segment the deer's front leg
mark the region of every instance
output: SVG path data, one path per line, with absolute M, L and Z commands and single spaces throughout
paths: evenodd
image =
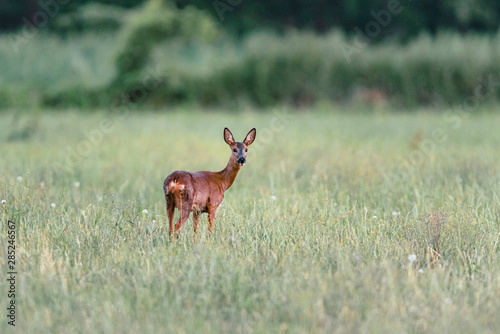
M 199 217 L 197 212 L 195 210 L 193 213 L 193 221 L 194 235 L 193 239 L 195 244 L 195 242 L 197 229 L 197 228 L 199 220 Z
M 214 223 L 215 215 L 217 208 L 213 206 L 209 206 L 208 209 L 208 217 L 209 225 L 208 230 L 210 238 L 211 237 L 213 229 Z

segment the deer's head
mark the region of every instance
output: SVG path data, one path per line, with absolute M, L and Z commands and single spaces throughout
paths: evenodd
M 232 153 L 231 159 L 241 166 L 245 165 L 248 150 L 248 146 L 254 142 L 256 134 L 256 129 L 254 128 L 247 134 L 243 142 L 236 142 L 234 139 L 232 134 L 228 128 L 224 128 L 224 139 L 226 143 L 231 147 Z

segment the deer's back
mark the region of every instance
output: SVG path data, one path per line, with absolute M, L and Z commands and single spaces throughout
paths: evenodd
M 203 171 L 193 173 L 184 171 L 176 171 L 171 174 L 165 179 L 164 186 L 166 195 L 177 193 L 185 195 L 181 197 L 190 199 L 192 211 L 202 212 L 206 212 L 209 206 L 218 207 L 224 197 L 224 190 L 220 174 L 215 172 Z

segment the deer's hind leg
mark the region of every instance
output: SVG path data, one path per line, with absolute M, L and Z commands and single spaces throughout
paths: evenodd
M 190 212 L 190 208 L 182 208 L 182 210 L 180 210 L 180 216 L 176 224 L 175 225 L 175 233 L 177 233 L 182 227 L 185 223 L 189 217 Z
M 180 230 L 187 220 L 190 214 L 193 203 L 193 196 L 188 191 L 184 191 L 179 195 L 180 199 L 179 203 L 178 208 L 180 212 L 180 216 L 176 224 L 175 225 L 175 233 L 176 233 Z
M 174 214 L 175 206 L 167 197 L 166 201 L 167 209 L 167 215 L 169 223 L 169 235 L 172 236 L 174 232 L 174 224 L 173 219 L 174 221 Z
M 175 202 L 175 196 L 168 191 L 167 180 L 166 180 L 164 184 L 164 190 L 166 205 L 166 209 L 167 217 L 169 224 L 169 235 L 172 236 L 174 232 L 174 226 L 173 222 L 174 218 Z

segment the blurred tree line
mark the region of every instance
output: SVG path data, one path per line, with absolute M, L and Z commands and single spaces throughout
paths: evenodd
M 180 9 L 191 6 L 204 10 L 215 18 L 228 33 L 240 35 L 257 28 L 284 30 L 291 28 L 312 30 L 318 32 L 325 32 L 333 28 L 339 28 L 350 34 L 357 27 L 363 30 L 367 23 L 378 19 L 390 19 L 390 25 L 379 34 L 376 39 L 392 37 L 404 40 L 416 35 L 423 31 L 434 33 L 440 30 L 453 30 L 463 32 L 497 32 L 500 22 L 500 0 L 423 0 L 419 1 L 403 0 L 340 0 L 336 1 L 320 0 L 276 0 L 272 1 L 256 0 L 172 0 L 171 2 Z M 143 4 L 144 0 L 0 0 L 0 30 L 13 30 L 23 25 L 23 18 L 30 20 L 37 12 L 57 9 L 58 13 L 73 13 L 81 6 L 93 2 L 125 8 L 130 8 Z M 382 11 L 387 10 L 389 5 L 404 9 L 399 14 L 388 18 L 384 18 Z
M 0 51 L 0 109 L 15 106 L 25 100 L 37 106 L 97 108 L 141 102 L 160 107 L 176 103 L 196 103 L 207 106 L 230 104 L 266 106 L 283 103 L 301 107 L 324 101 L 378 105 L 389 103 L 398 106 L 441 105 L 465 102 L 472 110 L 480 101 L 500 101 L 500 47 L 499 15 L 500 0 L 352 0 L 348 1 L 302 0 L 251 1 L 243 0 L 10 0 L 0 0 L 0 28 L 7 32 L 1 36 Z M 22 74 L 12 69 L 23 49 L 37 58 L 24 62 Z M 67 67 L 58 66 L 44 74 L 42 64 L 65 62 Z M 65 52 L 45 52 L 47 45 Z M 25 75 L 39 82 L 35 86 Z M 59 62 L 54 62 L 53 53 L 58 55 Z M 53 78 L 53 84 L 47 84 L 46 78 Z M 108 73 L 101 79 L 103 67 Z M 83 42 L 80 52 L 74 51 Z

